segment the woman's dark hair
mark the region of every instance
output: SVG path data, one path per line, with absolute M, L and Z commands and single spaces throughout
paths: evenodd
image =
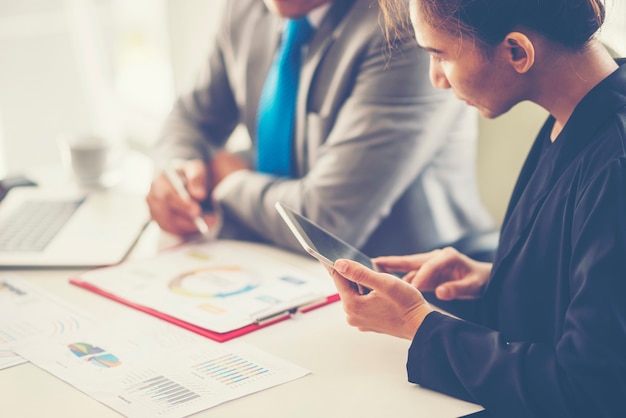
M 410 7 L 417 7 L 421 15 L 428 23 L 453 35 L 470 35 L 485 47 L 495 46 L 503 40 L 506 34 L 520 27 L 526 27 L 536 31 L 553 41 L 575 50 L 584 46 L 592 37 L 604 22 L 605 8 L 603 0 L 409 0 L 413 3 Z M 383 14 L 387 23 L 396 28 L 395 18 L 404 7 L 406 0 L 379 0 Z

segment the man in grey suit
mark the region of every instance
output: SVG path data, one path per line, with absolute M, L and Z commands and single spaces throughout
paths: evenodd
M 479 197 L 475 177 L 476 115 L 448 92 L 435 90 L 428 80 L 429 57 L 411 40 L 398 41 L 390 48 L 379 24 L 379 8 L 374 0 L 234 0 L 227 3 L 207 68 L 192 91 L 179 98 L 165 124 L 155 155 L 158 167 L 164 167 L 176 159 L 192 200 L 179 198 L 163 174 L 156 175 L 147 199 L 153 217 L 164 230 L 184 236 L 197 230 L 191 219 L 202 212 L 197 202 L 211 200 L 222 209 L 223 222 L 222 237 L 259 240 L 298 251 L 302 250 L 274 208 L 274 202 L 281 201 L 371 256 L 423 252 L 493 227 L 492 222 Z M 292 157 L 295 174 L 291 179 L 256 171 L 257 111 L 264 82 L 280 43 L 286 19 L 307 16 L 315 31 L 304 51 L 297 95 Z M 224 148 L 234 128 L 243 123 L 251 139 L 250 149 L 231 153 Z

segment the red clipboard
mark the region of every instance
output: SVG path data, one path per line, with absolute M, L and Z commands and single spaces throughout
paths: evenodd
M 144 312 L 218 342 L 224 342 L 257 330 L 288 319 L 295 313 L 294 310 L 287 310 L 261 323 L 255 323 L 224 333 L 218 333 L 182 320 L 154 309 L 128 300 L 103 290 L 83 280 L 79 277 L 70 278 L 70 283 L 138 310 Z M 305 313 L 315 309 L 329 304 L 339 300 L 339 295 L 335 294 L 317 302 L 298 307 L 296 311 L 300 313 Z

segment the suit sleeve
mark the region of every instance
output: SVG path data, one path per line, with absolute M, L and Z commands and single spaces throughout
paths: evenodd
M 626 392 L 626 278 L 626 198 L 623 192 L 626 188 L 626 161 L 619 159 L 610 163 L 584 187 L 576 206 L 571 233 L 571 267 L 568 288 L 561 290 L 569 301 L 562 326 L 555 324 L 556 337 L 554 342 L 508 342 L 499 332 L 436 313 L 430 314 L 416 334 L 409 350 L 407 368 L 409 380 L 429 388 L 483 405 L 496 416 L 519 417 L 613 417 L 626 415 L 623 397 Z
M 212 48 L 208 61 L 192 89 L 178 98 L 164 124 L 154 153 L 154 157 L 157 167 L 162 167 L 172 158 L 188 159 L 197 159 L 209 160 L 212 153 L 223 146 L 239 121 L 239 113 L 230 84 L 225 64 L 224 55 L 229 39 L 228 35 L 231 11 L 228 7 L 222 14 L 223 18 L 215 38 L 215 43 Z
M 298 251 L 302 250 L 274 209 L 274 202 L 281 201 L 309 217 L 341 238 L 358 247 L 363 245 L 382 219 L 388 216 L 397 200 L 416 179 L 427 170 L 434 155 L 449 144 L 450 127 L 468 114 L 463 104 L 455 99 L 450 92 L 435 90 L 430 84 L 428 77 L 428 58 L 418 50 L 413 42 L 405 44 L 391 56 L 385 54 L 382 36 L 375 41 L 371 40 L 353 68 L 354 76 L 353 86 L 334 118 L 329 134 L 313 156 L 310 169 L 302 178 L 287 180 L 250 172 L 231 183 L 227 194 L 219 196 L 225 210 L 269 241 Z M 471 122 L 468 130 L 462 134 L 464 138 L 473 135 Z

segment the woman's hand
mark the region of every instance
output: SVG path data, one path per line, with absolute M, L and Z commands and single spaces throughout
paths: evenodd
M 448 247 L 426 253 L 404 256 L 379 257 L 373 260 L 375 265 L 382 271 L 406 273 L 403 279 L 422 291 L 434 291 L 437 298 L 442 300 L 465 299 L 474 299 L 481 296 L 489 280 L 492 264 L 473 260 L 451 247 Z
M 426 316 L 433 310 L 420 293 L 415 287 L 389 274 L 376 272 L 356 262 L 347 260 L 338 260 L 333 268 L 327 267 L 334 281 L 342 300 L 348 323 L 362 331 L 373 331 L 411 340 Z M 367 295 L 361 295 L 354 284 L 359 284 L 372 290 Z

